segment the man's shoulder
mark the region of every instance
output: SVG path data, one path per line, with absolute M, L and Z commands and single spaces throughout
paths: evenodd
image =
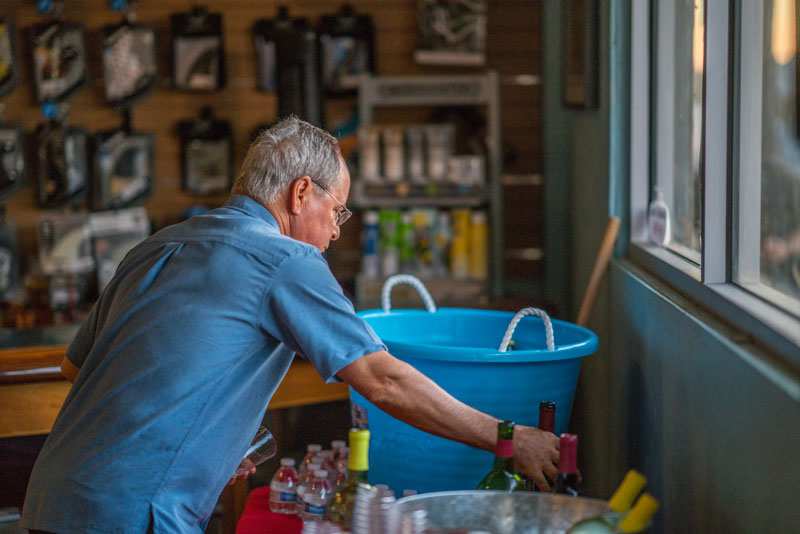
M 197 216 L 182 222 L 163 228 L 148 239 L 145 243 L 158 244 L 166 242 L 181 243 L 200 243 L 211 248 L 218 248 L 220 252 L 235 251 L 273 265 L 280 264 L 289 259 L 300 258 L 326 262 L 320 251 L 311 245 L 281 234 L 275 226 L 259 219 L 234 210 L 229 210 L 223 207 L 212 211 L 205 215 Z

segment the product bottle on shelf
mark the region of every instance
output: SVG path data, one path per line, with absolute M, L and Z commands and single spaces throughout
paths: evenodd
M 472 211 L 469 233 L 469 277 L 476 280 L 485 280 L 488 276 L 488 226 L 486 213 L 482 211 Z
M 313 474 L 313 478 L 310 485 L 304 493 L 302 499 L 302 510 L 298 512 L 301 518 L 305 521 L 321 521 L 325 516 L 328 504 L 331 497 L 331 488 L 328 479 L 328 474 L 326 470 L 318 469 Z
M 630 470 L 612 496 L 608 503 L 611 511 L 576 523 L 570 531 L 576 534 L 590 534 L 594 532 L 615 532 L 621 519 L 630 511 L 633 502 L 646 485 L 646 478 L 640 473 L 634 470 Z M 610 530 L 601 530 L 605 528 Z
M 400 223 L 398 229 L 398 240 L 399 260 L 401 272 L 413 272 L 416 268 L 416 263 L 414 243 L 414 230 L 412 222 L 412 215 L 408 212 L 403 212 L 401 216 Z
M 280 467 L 276 472 L 271 481 L 270 486 L 270 492 L 269 507 L 272 512 L 284 514 L 295 514 L 296 510 L 298 475 L 294 468 L 295 464 L 295 460 L 291 458 L 283 458 L 280 462 Z
M 450 268 L 453 278 L 462 280 L 469 278 L 469 250 L 470 238 L 469 234 L 470 226 L 470 209 L 457 209 L 452 211 L 453 227 L 453 235 L 450 250 Z
M 578 490 L 579 476 L 577 466 L 577 458 L 578 436 L 574 434 L 563 433 L 560 438 L 560 449 L 559 472 L 554 485 L 554 492 L 572 496 L 578 496 Z
M 452 237 L 451 222 L 450 213 L 443 211 L 438 213 L 436 221 L 431 250 L 431 266 L 434 276 L 443 277 L 448 274 L 448 251 Z
M 351 527 L 353 511 L 359 486 L 368 486 L 368 454 L 370 434 L 368 430 L 358 429 L 351 429 L 349 435 L 348 477 L 346 483 L 336 491 L 329 505 L 327 519 L 349 530 Z
M 497 490 L 510 492 L 523 489 L 523 479 L 514 471 L 513 460 L 513 434 L 515 425 L 512 421 L 506 420 L 498 422 L 498 435 L 495 450 L 495 458 L 493 467 L 477 486 L 478 490 Z
M 362 233 L 362 259 L 361 272 L 366 278 L 373 279 L 378 279 L 380 275 L 379 240 L 380 242 L 379 225 L 379 217 L 377 212 L 373 211 L 367 211 L 364 216 L 364 223 Z
M 380 246 L 381 268 L 383 276 L 390 276 L 399 273 L 399 257 L 398 234 L 401 214 L 398 210 L 381 210 L 379 214 L 380 236 Z
M 595 517 L 580 521 L 574 525 L 568 530 L 568 534 L 614 534 L 618 533 L 633 534 L 645 531 L 659 507 L 659 501 L 647 493 L 643 493 L 635 505 L 616 523 L 608 521 L 605 515 Z

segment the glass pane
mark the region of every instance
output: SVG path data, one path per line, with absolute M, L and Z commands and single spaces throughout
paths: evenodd
M 762 104 L 763 119 L 762 128 L 760 228 L 761 247 L 759 280 L 761 284 L 774 291 L 760 291 L 761 295 L 789 310 L 800 310 L 800 131 L 798 127 L 798 74 L 797 36 L 798 4 L 795 0 L 773 0 L 764 3 L 764 38 Z
M 666 247 L 697 264 L 701 261 L 701 230 L 703 119 L 703 108 L 705 17 L 704 0 L 673 0 L 657 2 L 657 21 L 658 43 L 656 49 L 656 93 L 654 113 L 656 126 L 654 151 L 655 171 L 652 198 L 661 197 L 670 211 L 671 238 Z

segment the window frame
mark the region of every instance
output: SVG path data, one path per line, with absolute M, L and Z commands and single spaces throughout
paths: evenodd
M 735 228 L 746 227 L 749 232 L 742 239 L 760 239 L 760 226 L 739 223 L 738 199 L 754 194 L 753 184 L 735 187 L 736 171 L 756 165 L 760 176 L 761 110 L 758 106 L 742 107 L 733 86 L 740 80 L 758 80 L 742 90 L 761 90 L 761 77 L 753 76 L 763 69 L 763 5 L 759 2 L 721 2 L 706 0 L 704 108 L 702 155 L 704 180 L 702 204 L 702 259 L 700 267 L 666 249 L 650 244 L 647 235 L 647 215 L 652 169 L 651 155 L 653 130 L 651 122 L 652 102 L 654 98 L 652 53 L 661 28 L 654 28 L 652 15 L 656 2 L 631 2 L 630 141 L 630 239 L 627 253 L 631 260 L 735 327 L 745 335 L 740 341 L 761 343 L 794 366 L 800 366 L 800 318 L 762 299 L 733 282 L 733 258 L 752 266 L 753 259 L 737 246 Z M 749 128 L 758 123 L 758 152 L 740 150 L 739 129 L 734 127 L 737 120 L 747 122 Z M 749 62 L 738 58 L 741 53 L 748 53 Z

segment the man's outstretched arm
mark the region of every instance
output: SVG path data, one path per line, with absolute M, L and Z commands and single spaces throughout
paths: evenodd
M 493 450 L 496 442 L 497 419 L 470 407 L 453 397 L 427 377 L 406 363 L 393 357 L 388 352 L 380 351 L 360 358 L 337 373 L 340 378 L 381 409 L 393 416 L 421 430 L 485 450 Z M 557 474 L 558 452 L 558 440 L 555 435 L 530 427 L 518 426 L 514 434 L 515 461 L 519 470 L 534 481 L 541 490 L 549 489 L 547 478 L 553 479 Z

